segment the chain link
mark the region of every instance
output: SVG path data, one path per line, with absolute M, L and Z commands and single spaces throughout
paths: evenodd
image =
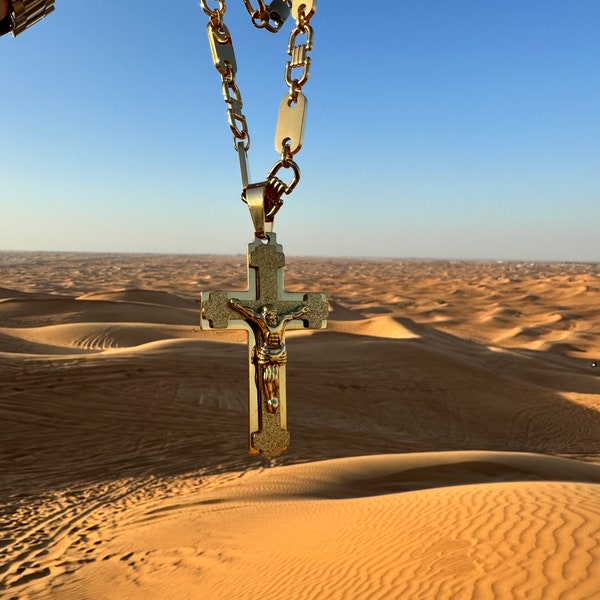
M 206 0 L 200 0 L 200 6 L 209 19 L 207 27 L 210 47 L 214 64 L 221 76 L 223 97 L 227 106 L 227 118 L 233 137 L 233 145 L 239 156 L 243 188 L 242 199 L 246 202 L 246 188 L 262 186 L 264 197 L 264 213 L 266 221 L 272 223 L 275 215 L 283 203 L 282 196 L 290 194 L 300 181 L 300 169 L 292 158 L 302 147 L 307 101 L 301 90 L 309 79 L 311 60 L 308 54 L 312 49 L 314 34 L 309 22 L 315 12 L 317 0 L 273 0 L 268 5 L 262 0 L 257 0 L 256 9 L 252 0 L 242 0 L 255 27 L 274 33 L 279 31 L 291 13 L 296 22 L 289 38 L 287 52 L 290 58 L 285 65 L 284 80 L 288 87 L 288 92 L 281 101 L 275 138 L 275 148 L 281 159 L 271 168 L 263 184 L 250 184 L 247 153 L 250 147 L 250 138 L 246 118 L 243 113 L 243 105 L 241 93 L 235 79 L 237 68 L 231 35 L 224 21 L 226 10 L 226 0 L 215 0 L 216 8 L 211 8 Z M 291 170 L 291 180 L 287 184 L 277 176 L 281 169 Z
M 223 98 L 227 105 L 227 118 L 233 137 L 233 145 L 237 152 L 240 148 L 246 153 L 250 146 L 250 138 L 246 118 L 242 111 L 243 105 L 241 93 L 235 79 L 237 68 L 231 35 L 224 21 L 226 10 L 225 0 L 218 0 L 216 8 L 212 9 L 208 6 L 207 0 L 200 0 L 200 4 L 204 12 L 210 18 L 207 26 L 209 43 L 214 64 L 221 76 Z M 242 147 L 238 144 L 239 140 L 245 141 Z
M 308 55 L 313 46 L 314 32 L 308 21 L 305 17 L 304 13 L 301 9 L 300 14 L 300 19 L 290 35 L 288 46 L 288 54 L 290 58 L 285 67 L 285 81 L 289 88 L 289 98 L 291 103 L 295 103 L 299 94 L 309 78 L 310 72 L 311 59 Z M 306 39 L 304 43 L 298 44 L 298 38 L 302 35 L 306 35 Z M 302 69 L 298 76 L 294 77 L 294 69 Z
M 208 5 L 207 0 L 200 0 L 200 5 L 206 15 L 210 18 L 210 22 L 214 24 L 218 28 L 223 25 L 223 20 L 226 10 L 225 0 L 217 0 L 218 7 L 212 10 Z
M 289 37 L 287 52 L 290 57 L 285 66 L 285 81 L 289 88 L 289 92 L 281 101 L 275 138 L 275 149 L 280 152 L 280 159 L 273 167 L 267 177 L 267 186 L 279 190 L 283 189 L 286 195 L 291 193 L 300 180 L 300 171 L 298 166 L 292 158 L 302 147 L 308 99 L 302 94 L 302 88 L 309 79 L 311 59 L 308 54 L 313 48 L 314 32 L 309 22 L 315 12 L 317 0 L 293 0 L 292 11 L 296 24 Z M 276 175 L 280 169 L 290 169 L 292 173 L 292 181 L 288 184 L 284 184 Z M 294 76 L 296 69 L 302 69 L 298 76 Z M 301 36 L 305 36 L 303 43 L 298 43 Z

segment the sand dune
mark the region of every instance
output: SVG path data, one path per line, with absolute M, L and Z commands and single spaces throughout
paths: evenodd
M 0 253 L 3 277 L 0 290 L 0 501 L 3 537 L 0 547 L 0 597 L 25 599 L 190 598 L 515 599 L 600 599 L 600 366 L 600 270 L 597 265 L 288 258 L 287 289 L 326 291 L 330 300 L 330 325 L 327 331 L 289 333 L 288 416 L 293 445 L 281 458 L 268 462 L 246 454 L 246 344 L 243 332 L 199 332 L 197 299 L 202 288 L 242 289 L 245 284 L 244 257 L 81 255 L 49 253 Z
M 29 589 L 63 598 L 201 598 L 276 598 L 284 595 L 295 598 L 552 598 L 556 597 L 595 598 L 600 574 L 600 549 L 597 539 L 600 510 L 600 466 L 530 454 L 453 452 L 376 456 L 334 460 L 212 477 L 204 481 L 165 482 L 158 490 L 154 481 L 141 490 L 138 482 L 129 482 L 129 491 L 103 490 L 90 514 L 76 515 L 66 507 L 61 519 L 67 526 L 49 543 L 41 543 L 46 551 L 35 568 L 46 575 L 35 580 L 32 567 L 14 575 L 22 580 L 31 577 Z
M 126 289 L 106 292 L 99 292 L 83 294 L 76 299 L 81 300 L 100 300 L 118 302 L 153 304 L 161 306 L 168 306 L 191 309 L 197 309 L 197 304 L 190 300 L 180 298 L 173 294 L 166 292 L 138 289 Z
M 160 340 L 194 336 L 193 328 L 186 326 L 172 326 L 142 323 L 91 323 L 63 324 L 43 327 L 25 328 L 0 328 L 0 332 L 7 336 L 31 345 L 30 352 L 36 347 L 47 346 L 49 351 L 60 353 L 77 351 L 82 352 L 88 351 L 140 346 L 147 343 Z M 23 345 L 21 350 L 14 349 L 10 352 L 26 351 L 29 346 Z
M 332 319 L 329 327 L 330 331 L 349 333 L 353 335 L 361 335 L 365 336 L 392 339 L 412 339 L 420 337 L 405 326 L 397 319 L 387 316 L 381 316 L 364 319 L 358 324 L 354 320 L 348 321 L 339 321 Z

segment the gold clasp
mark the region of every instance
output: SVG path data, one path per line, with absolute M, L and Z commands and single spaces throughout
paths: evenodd
M 300 170 L 297 164 L 290 158 L 284 158 L 275 164 L 267 176 L 267 182 L 278 188 L 282 186 L 283 191 L 281 195 L 285 194 L 287 195 L 291 193 L 296 186 L 300 179 Z M 280 179 L 275 176 L 281 168 L 292 168 L 292 178 L 290 183 L 286 184 Z M 285 148 L 282 154 L 285 154 Z M 280 185 L 276 185 L 278 181 Z
M 275 216 L 283 204 L 282 195 L 290 194 L 300 180 L 300 169 L 294 161 L 289 158 L 287 160 L 283 159 L 276 163 L 269 173 L 266 181 L 258 183 L 246 185 L 242 193 L 242 199 L 248 206 L 254 226 L 256 236 L 262 239 L 267 239 L 267 232 L 272 232 Z M 292 168 L 292 179 L 290 183 L 286 183 L 276 176 L 281 168 Z

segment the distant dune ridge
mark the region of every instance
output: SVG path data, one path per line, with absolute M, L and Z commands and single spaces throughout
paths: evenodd
M 267 462 L 246 453 L 246 341 L 242 332 L 200 332 L 197 300 L 202 289 L 244 289 L 245 257 L 35 253 L 0 253 L 2 279 L 0 283 L 0 511 L 3 535 L 0 544 L 0 598 L 39 599 L 348 599 L 479 599 L 600 600 L 600 366 L 600 273 L 598 264 L 316 259 L 287 257 L 286 287 L 292 291 L 324 291 L 330 300 L 330 322 L 327 331 L 289 333 L 288 418 L 293 444 L 281 458 Z

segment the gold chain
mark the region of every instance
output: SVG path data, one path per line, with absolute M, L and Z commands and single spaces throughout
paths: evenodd
M 268 6 L 263 0 L 257 0 L 257 8 L 253 6 L 252 0 L 243 0 L 254 25 L 273 33 L 279 31 L 291 13 L 296 22 L 289 38 L 287 52 L 290 57 L 285 66 L 284 79 L 289 91 L 283 98 L 280 105 L 275 138 L 275 148 L 281 157 L 267 174 L 266 181 L 256 184 L 250 182 L 247 153 L 250 147 L 250 138 L 246 118 L 243 112 L 243 100 L 235 79 L 237 68 L 231 35 L 224 21 L 226 6 L 226 0 L 216 0 L 217 7 L 209 8 L 207 0 L 200 0 L 200 6 L 209 18 L 208 37 L 214 64 L 221 76 L 223 97 L 227 106 L 227 118 L 233 137 L 234 149 L 238 152 L 243 191 L 242 198 L 249 205 L 255 224 L 257 235 L 264 237 L 264 231 L 260 224 L 261 219 L 272 225 L 275 215 L 283 203 L 282 196 L 291 193 L 300 180 L 300 170 L 293 158 L 302 148 L 307 106 L 307 100 L 301 90 L 309 79 L 311 60 L 309 54 L 313 46 L 314 32 L 309 22 L 316 10 L 317 0 L 273 0 Z M 260 189 L 261 207 L 261 216 L 255 219 L 256 199 L 250 201 L 249 196 L 255 197 L 256 189 Z M 291 169 L 291 179 L 288 184 L 276 176 L 281 169 Z

